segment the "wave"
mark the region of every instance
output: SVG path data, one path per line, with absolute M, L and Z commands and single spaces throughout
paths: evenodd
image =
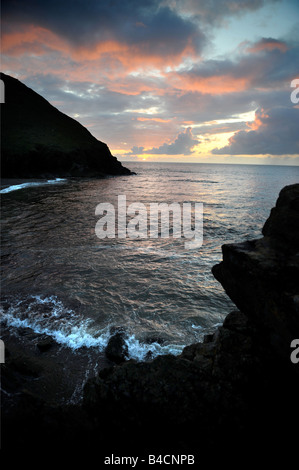
M 63 303 L 54 296 L 44 297 L 33 295 L 20 300 L 14 299 L 4 303 L 9 303 L 9 307 L 2 310 L 2 316 L 1 320 L 7 327 L 22 328 L 30 328 L 36 333 L 49 335 L 58 343 L 76 349 L 83 347 L 105 347 L 108 337 L 105 341 L 105 334 L 99 337 L 95 337 L 92 333 L 90 327 L 90 320 L 82 318 L 83 316 L 71 309 L 65 307 Z
M 6 327 L 14 329 L 24 328 L 28 328 L 40 335 L 44 334 L 53 338 L 59 344 L 75 350 L 82 348 L 96 348 L 100 351 L 104 351 L 115 329 L 115 325 L 110 324 L 101 329 L 95 326 L 93 322 L 89 319 L 84 318 L 82 314 L 66 307 L 56 296 L 44 297 L 37 295 L 32 295 L 22 299 L 4 299 L 1 309 L 1 323 Z M 161 344 L 157 342 L 145 343 L 136 338 L 134 334 L 128 334 L 124 337 L 128 350 L 128 359 L 133 359 L 140 361 L 162 355 L 169 354 L 176 355 L 182 352 L 184 345 L 168 344 Z
M 150 343 L 150 344 L 139 341 L 134 334 L 125 339 L 125 342 L 128 348 L 128 357 L 137 360 L 142 361 L 149 357 L 149 358 L 153 358 L 162 355 L 170 354 L 173 355 L 179 355 L 182 351 L 185 345 L 171 344 L 166 345 L 155 342 Z
M 57 183 L 66 181 L 66 179 L 62 178 L 57 178 L 53 180 L 42 181 L 38 182 L 28 182 L 16 185 L 12 185 L 5 188 L 0 191 L 1 194 L 3 194 L 22 189 L 31 187 L 40 186 L 51 184 L 55 184 Z

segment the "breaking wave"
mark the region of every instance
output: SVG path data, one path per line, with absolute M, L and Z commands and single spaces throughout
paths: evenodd
M 11 329 L 29 328 L 37 334 L 50 336 L 59 344 L 75 350 L 82 348 L 96 348 L 100 351 L 104 351 L 115 329 L 115 325 L 111 324 L 102 329 L 97 328 L 92 320 L 85 317 L 78 312 L 65 306 L 62 301 L 55 296 L 44 297 L 37 295 L 32 295 L 21 299 L 3 299 L 1 307 L 1 324 Z M 172 344 L 160 344 L 157 340 L 150 343 L 144 342 L 136 338 L 134 334 L 127 333 L 124 338 L 128 349 L 128 359 L 143 360 L 147 358 L 153 358 L 160 355 L 169 354 L 177 355 L 181 353 L 184 346 Z
M 66 179 L 61 178 L 57 178 L 53 180 L 42 181 L 36 182 L 28 182 L 16 185 L 12 185 L 5 188 L 0 191 L 1 194 L 3 194 L 22 189 L 32 187 L 40 186 L 62 182 L 66 181 Z

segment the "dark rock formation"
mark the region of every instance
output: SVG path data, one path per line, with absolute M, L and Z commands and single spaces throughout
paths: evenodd
M 106 355 L 109 360 L 118 364 L 125 361 L 128 357 L 128 349 L 127 345 L 125 341 L 125 336 L 124 332 L 120 331 L 118 331 L 110 338 L 105 351 Z
M 297 184 L 296 184 L 283 188 L 280 193 L 275 207 L 271 211 L 270 217 L 267 220 L 262 230 L 263 235 L 267 240 L 270 246 L 278 251 L 289 254 L 294 254 L 298 252 L 299 236 L 299 185 Z
M 277 353 L 288 359 L 290 344 L 295 335 L 299 333 L 299 260 L 298 256 L 299 246 L 299 185 L 292 185 L 284 188 L 280 193 L 276 206 L 272 211 L 262 230 L 264 237 L 260 239 L 238 244 L 225 245 L 221 248 L 223 252 L 223 260 L 220 264 L 213 267 L 212 271 L 216 279 L 220 281 L 229 296 L 232 300 L 243 313 L 264 331 L 264 339 Z
M 42 97 L 16 79 L 5 74 L 1 73 L 1 78 L 5 85 L 5 103 L 1 104 L 1 178 L 39 178 L 79 176 L 101 177 L 107 175 L 122 175 L 131 174 L 130 170 L 124 167 L 111 153 L 107 145 L 99 141 L 85 128 L 78 122 L 59 111 Z
M 37 347 L 40 352 L 44 352 L 49 350 L 55 343 L 55 342 L 51 337 L 47 337 L 47 338 L 42 339 L 37 343 Z
M 18 405 L 12 413 L 4 413 L 3 426 L 6 447 L 12 441 L 14 446 L 28 444 L 29 439 L 24 432 L 31 416 L 30 441 L 44 448 L 50 441 L 52 447 L 72 448 L 75 444 L 83 451 L 101 448 L 102 454 L 139 455 L 144 458 L 149 454 L 192 454 L 196 456 L 197 467 L 206 463 L 221 464 L 238 463 L 238 469 L 246 465 L 270 463 L 283 459 L 284 468 L 289 465 L 288 458 L 296 456 L 297 440 L 299 378 L 299 366 L 290 361 L 290 340 L 299 337 L 298 318 L 298 233 L 293 232 L 298 226 L 298 185 L 284 188 L 272 213 L 263 230 L 264 237 L 258 240 L 223 247 L 223 261 L 212 270 L 241 311 L 231 312 L 214 334 L 206 336 L 204 342 L 186 346 L 180 356 L 162 356 L 145 363 L 138 363 L 132 360 L 113 367 L 103 369 L 96 377 L 86 381 L 82 403 L 72 406 L 50 408 L 27 393 L 19 396 Z M 289 234 L 283 235 L 282 225 L 286 226 Z

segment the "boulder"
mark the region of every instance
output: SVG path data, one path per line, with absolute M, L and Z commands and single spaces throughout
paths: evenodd
M 115 333 L 114 333 L 109 340 L 109 341 L 105 350 L 106 355 L 109 360 L 118 364 L 125 361 L 127 359 L 128 355 L 128 349 L 127 345 L 125 341 L 125 336 L 124 332 L 120 331 L 119 331 Z

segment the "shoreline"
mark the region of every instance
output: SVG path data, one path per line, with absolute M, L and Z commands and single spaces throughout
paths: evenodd
M 3 189 L 10 186 L 23 184 L 25 183 L 40 182 L 42 183 L 47 181 L 49 179 L 47 178 L 1 178 L 0 181 L 0 189 Z
M 57 182 L 57 184 L 62 182 L 64 180 L 66 181 L 66 177 L 65 179 L 58 179 L 57 181 L 53 181 L 57 178 L 53 177 L 53 179 L 49 177 L 50 178 L 21 178 L 17 178 L 13 179 L 9 178 L 4 178 L 0 180 L 0 191 L 4 190 L 12 186 L 16 186 L 25 185 L 33 183 L 35 185 L 39 184 L 44 185 L 42 184 L 48 185 L 50 180 L 52 185 L 53 184 Z M 26 189 L 26 185 L 24 188 L 16 188 L 15 190 Z
M 24 184 L 36 183 L 43 184 L 49 184 L 49 181 L 51 181 L 51 184 L 58 184 L 62 182 L 89 179 L 101 179 L 114 178 L 122 176 L 132 176 L 137 174 L 132 172 L 129 174 L 103 174 L 95 176 L 62 176 L 60 177 L 52 175 L 43 178 L 39 177 L 33 178 L 4 178 L 0 179 L 0 191 L 7 188 L 11 186 L 16 186 Z
M 298 277 L 299 183 L 282 188 L 276 203 L 263 227 L 261 238 L 222 246 L 223 260 L 212 268 L 213 275 L 222 285 L 236 307 L 213 334 L 205 336 L 203 342 L 186 346 L 179 356 L 168 355 L 160 356 L 146 362 L 126 361 L 119 364 L 107 363 L 108 367 L 100 368 L 82 383 L 82 401 L 58 404 L 56 399 L 46 401 L 33 390 L 35 385 L 43 387 L 44 393 L 55 397 L 54 384 L 63 390 L 72 385 L 72 378 L 82 378 L 87 371 L 86 364 L 75 363 L 73 354 L 67 362 L 62 354 L 59 358 L 59 369 L 54 363 L 57 345 L 49 345 L 47 337 L 41 347 L 37 345 L 37 338 L 31 337 L 31 346 L 35 345 L 34 351 L 28 351 L 29 358 L 26 363 L 19 344 L 11 344 L 12 354 L 1 367 L 4 380 L 11 386 L 4 398 L 2 425 L 3 434 L 2 445 L 5 450 L 37 448 L 47 451 L 61 449 L 65 454 L 76 448 L 77 454 L 96 450 L 98 459 L 110 453 L 115 455 L 178 454 L 196 455 L 195 463 L 205 462 L 222 463 L 236 459 L 240 466 L 240 452 L 255 463 L 272 456 L 284 458 L 296 454 L 297 436 L 299 377 L 298 365 L 291 360 L 291 342 L 299 332 L 298 299 Z M 49 370 L 53 375 L 49 381 Z

